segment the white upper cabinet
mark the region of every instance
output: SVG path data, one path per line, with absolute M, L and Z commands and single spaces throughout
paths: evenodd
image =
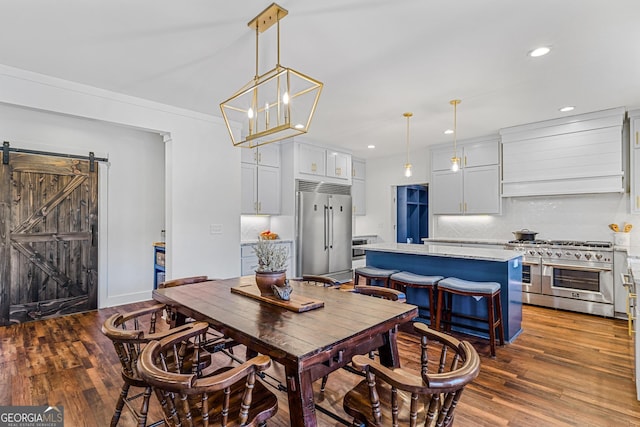
M 296 143 L 295 146 L 297 154 L 297 178 L 309 180 L 319 180 L 347 185 L 351 184 L 351 154 L 338 151 L 329 148 L 303 143 Z
M 347 180 L 350 179 L 351 173 L 351 156 L 348 154 L 336 152 L 337 151 L 327 150 L 326 155 L 327 160 L 327 164 L 326 175 L 330 177 Z
M 298 172 L 304 174 L 320 176 L 326 176 L 326 150 L 324 148 L 306 144 L 298 144 Z
M 364 160 L 356 159 L 352 159 L 352 178 L 354 179 L 358 179 L 365 180 L 366 178 L 366 163 Z
M 364 160 L 356 159 L 352 159 L 351 174 L 352 178 L 351 195 L 352 195 L 353 211 L 354 215 L 366 215 L 366 184 L 365 177 L 366 163 Z
M 451 159 L 454 153 L 452 144 L 436 146 L 431 151 L 432 179 L 429 188 L 431 198 L 430 211 L 434 214 L 501 214 L 500 183 L 500 157 L 498 137 L 490 137 L 461 141 L 457 145 L 457 155 L 461 160 L 461 169 L 456 172 L 451 171 Z
M 241 214 L 249 214 L 275 215 L 280 214 L 281 183 L 280 178 L 280 148 L 279 144 L 270 144 L 252 149 L 242 149 L 241 158 L 242 163 L 241 182 L 242 186 L 241 205 Z
M 500 131 L 502 138 L 502 161 L 503 175 L 502 188 L 503 196 L 527 196 L 588 193 L 624 192 L 623 143 L 622 142 L 624 114 L 624 107 L 504 129 Z
M 631 167 L 630 176 L 630 205 L 631 213 L 636 214 L 640 214 L 640 110 L 629 111 L 630 133 L 629 131 L 630 141 L 630 163 Z

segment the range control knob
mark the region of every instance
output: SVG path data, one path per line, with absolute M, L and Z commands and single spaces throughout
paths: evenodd
M 596 259 L 601 260 L 602 258 L 602 254 L 598 253 L 596 254 L 595 255 Z
M 560 252 L 555 252 L 555 254 L 557 257 L 561 257 L 562 255 L 562 253 Z
M 550 250 L 547 250 L 546 252 L 547 256 L 552 256 L 553 254 L 554 253 Z
M 578 252 L 577 251 L 574 255 L 576 259 L 580 259 L 581 257 L 581 253 Z
M 590 253 L 585 253 L 584 255 L 585 259 L 590 260 L 592 258 L 592 254 Z
M 541 256 L 545 253 L 541 250 L 538 250 L 537 253 L 537 254 Z
M 536 255 L 536 251 L 531 249 L 531 250 L 528 251 L 531 256 Z

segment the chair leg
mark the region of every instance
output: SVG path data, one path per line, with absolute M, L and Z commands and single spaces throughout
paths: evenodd
M 437 306 L 436 315 L 435 326 L 435 330 L 440 331 L 441 318 L 442 314 L 442 305 L 443 293 L 440 291 L 438 291 Z
M 144 393 L 143 397 L 143 401 L 140 413 L 140 417 L 138 425 L 140 427 L 146 427 L 147 414 L 148 414 L 150 398 L 151 397 L 152 389 L 151 387 L 146 387 Z
M 354 286 L 358 286 L 359 284 L 359 279 L 360 277 L 358 273 L 355 273 L 354 280 Z
M 486 296 L 487 301 L 488 319 L 489 332 L 490 350 L 491 357 L 495 357 L 496 353 L 495 344 L 495 326 L 496 328 L 494 317 L 493 296 Z
M 435 317 L 434 302 L 434 290 L 432 287 L 428 288 L 429 302 L 429 309 L 430 323 L 430 327 L 434 326 Z
M 116 427 L 119 421 L 128 393 L 130 386 L 129 384 L 125 382 L 122 387 L 111 422 L 110 427 Z
M 326 376 L 323 376 L 321 384 L 320 391 L 323 392 L 325 391 L 326 384 L 328 379 L 328 375 L 324 375 Z

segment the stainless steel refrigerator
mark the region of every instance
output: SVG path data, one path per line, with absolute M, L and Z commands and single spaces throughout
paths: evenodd
M 296 216 L 297 228 L 297 270 L 299 277 L 306 274 L 329 276 L 344 282 L 351 280 L 351 273 L 352 259 L 351 255 L 352 229 L 352 200 L 350 194 L 350 187 L 333 185 L 317 184 L 315 191 L 297 191 L 297 212 Z M 331 190 L 335 190 L 347 194 L 326 193 Z

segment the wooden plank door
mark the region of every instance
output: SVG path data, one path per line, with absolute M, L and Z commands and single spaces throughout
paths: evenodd
M 0 325 L 5 325 L 58 316 L 97 308 L 97 273 L 98 250 L 97 242 L 98 206 L 97 165 L 91 173 L 89 161 L 66 158 L 10 152 L 8 165 L 0 164 Z

